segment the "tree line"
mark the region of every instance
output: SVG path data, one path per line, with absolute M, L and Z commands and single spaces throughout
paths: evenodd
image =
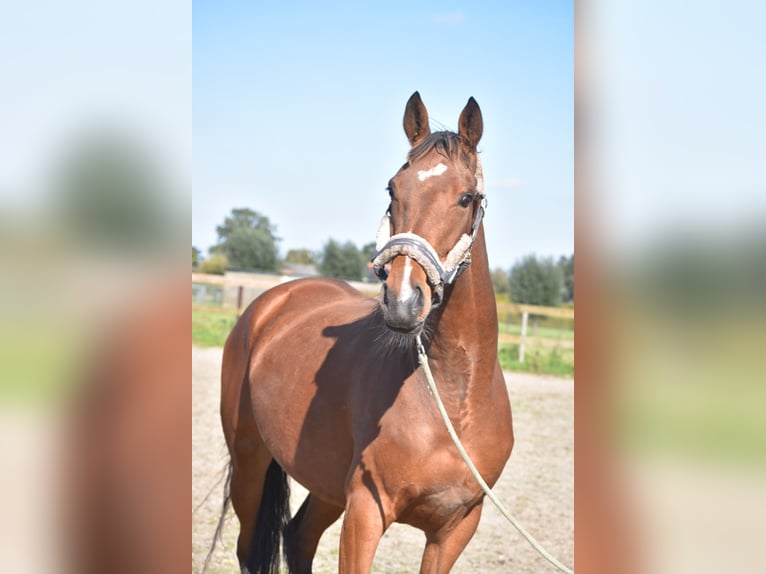
M 221 274 L 228 270 L 276 272 L 287 264 L 313 265 L 322 276 L 356 281 L 371 277 L 367 264 L 375 254 L 375 243 L 371 242 L 359 248 L 351 241 L 341 242 L 334 239 L 329 239 L 318 253 L 307 249 L 290 249 L 283 259 L 279 257 L 277 229 L 267 217 L 249 208 L 235 208 L 216 229 L 218 238 L 217 244 L 210 248 L 208 257 L 204 260 L 199 249 L 192 247 L 192 267 L 202 272 Z M 492 271 L 492 281 L 496 294 L 517 303 L 546 306 L 556 306 L 574 302 L 574 255 L 562 256 L 557 259 L 530 254 L 517 261 L 508 271 L 498 268 Z
M 492 280 L 496 295 L 505 296 L 515 303 L 553 307 L 574 303 L 574 254 L 567 256 L 560 256 L 557 260 L 552 257 L 540 257 L 534 254 L 530 254 L 517 261 L 508 271 L 498 268 L 492 271 Z
M 359 248 L 351 241 L 341 242 L 330 238 L 318 253 L 307 249 L 290 249 L 284 258 L 280 258 L 278 246 L 280 239 L 277 235 L 276 226 L 271 223 L 267 217 L 249 208 L 235 208 L 216 229 L 218 242 L 209 251 L 209 256 L 204 260 L 199 249 L 192 247 L 192 267 L 206 273 L 223 274 L 226 270 L 276 272 L 287 264 L 313 265 L 322 276 L 352 280 L 362 280 L 368 273 L 367 263 L 375 253 L 375 246 L 374 242 Z

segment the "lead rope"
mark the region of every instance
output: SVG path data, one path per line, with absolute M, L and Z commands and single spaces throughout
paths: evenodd
M 483 479 L 463 447 L 451 422 L 439 394 L 430 369 L 426 352 L 419 335 L 416 336 L 418 359 L 426 377 L 428 385 L 436 401 L 437 406 L 450 436 L 467 466 L 485 493 L 495 505 L 501 513 L 519 532 L 532 546 L 541 555 L 560 571 L 569 574 L 573 574 L 573 570 L 566 567 L 550 554 L 518 523 L 495 495 Z

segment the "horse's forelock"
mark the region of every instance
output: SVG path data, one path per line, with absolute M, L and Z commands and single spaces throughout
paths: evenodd
M 460 160 L 466 167 L 472 167 L 471 158 L 465 147 L 460 145 L 460 139 L 457 133 L 447 131 L 439 131 L 431 134 L 422 142 L 410 150 L 407 157 L 407 162 L 403 165 L 401 169 L 405 169 L 409 168 L 411 164 L 424 156 L 433 149 L 445 158 L 454 162 Z M 484 184 L 483 169 L 479 155 L 475 153 L 475 174 L 477 178 L 477 190 L 480 196 L 485 195 Z
M 460 141 L 458 134 L 447 131 L 440 131 L 432 133 L 423 141 L 411 149 L 408 154 L 408 163 L 410 164 L 421 158 L 433 149 L 444 157 L 454 162 L 460 160 L 465 166 L 470 166 L 470 157 L 464 147 L 459 145 Z

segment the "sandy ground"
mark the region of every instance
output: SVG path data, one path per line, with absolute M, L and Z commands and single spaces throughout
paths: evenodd
M 494 491 L 520 523 L 551 553 L 569 567 L 573 565 L 574 539 L 573 502 L 573 381 L 518 373 L 506 373 L 514 418 L 515 446 L 509 462 Z M 192 571 L 198 573 L 210 545 L 220 511 L 223 471 L 228 459 L 218 416 L 219 375 L 222 350 L 216 348 L 206 349 L 192 348 L 193 377 L 192 447 L 193 465 L 193 498 Z M 558 571 L 536 553 L 487 499 L 479 528 L 453 569 L 452 573 L 505 572 L 516 574 L 554 572 Z M 373 573 L 409 573 L 418 571 L 424 544 L 424 533 L 405 525 L 394 524 L 382 539 L 375 558 Z M 231 511 L 223 535 L 223 544 L 216 548 L 208 573 L 239 572 L 235 555 L 235 544 L 238 528 L 237 518 Z M 341 519 L 323 535 L 314 563 L 314 573 L 336 573 Z M 294 483 L 291 503 L 295 512 L 305 496 L 305 490 Z

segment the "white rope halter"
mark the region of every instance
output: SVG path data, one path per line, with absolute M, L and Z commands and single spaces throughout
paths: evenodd
M 477 156 L 477 164 L 475 174 L 477 180 L 476 192 L 480 202 L 470 233 L 464 233 L 442 261 L 433 246 L 423 237 L 410 232 L 391 235 L 390 210 L 382 217 L 376 237 L 376 254 L 372 260 L 373 269 L 378 277 L 384 280 L 388 277 L 385 265 L 401 254 L 411 257 L 423 268 L 433 289 L 433 307 L 437 306 L 441 303 L 444 286 L 452 283 L 471 264 L 470 251 L 487 207 L 481 160 Z

